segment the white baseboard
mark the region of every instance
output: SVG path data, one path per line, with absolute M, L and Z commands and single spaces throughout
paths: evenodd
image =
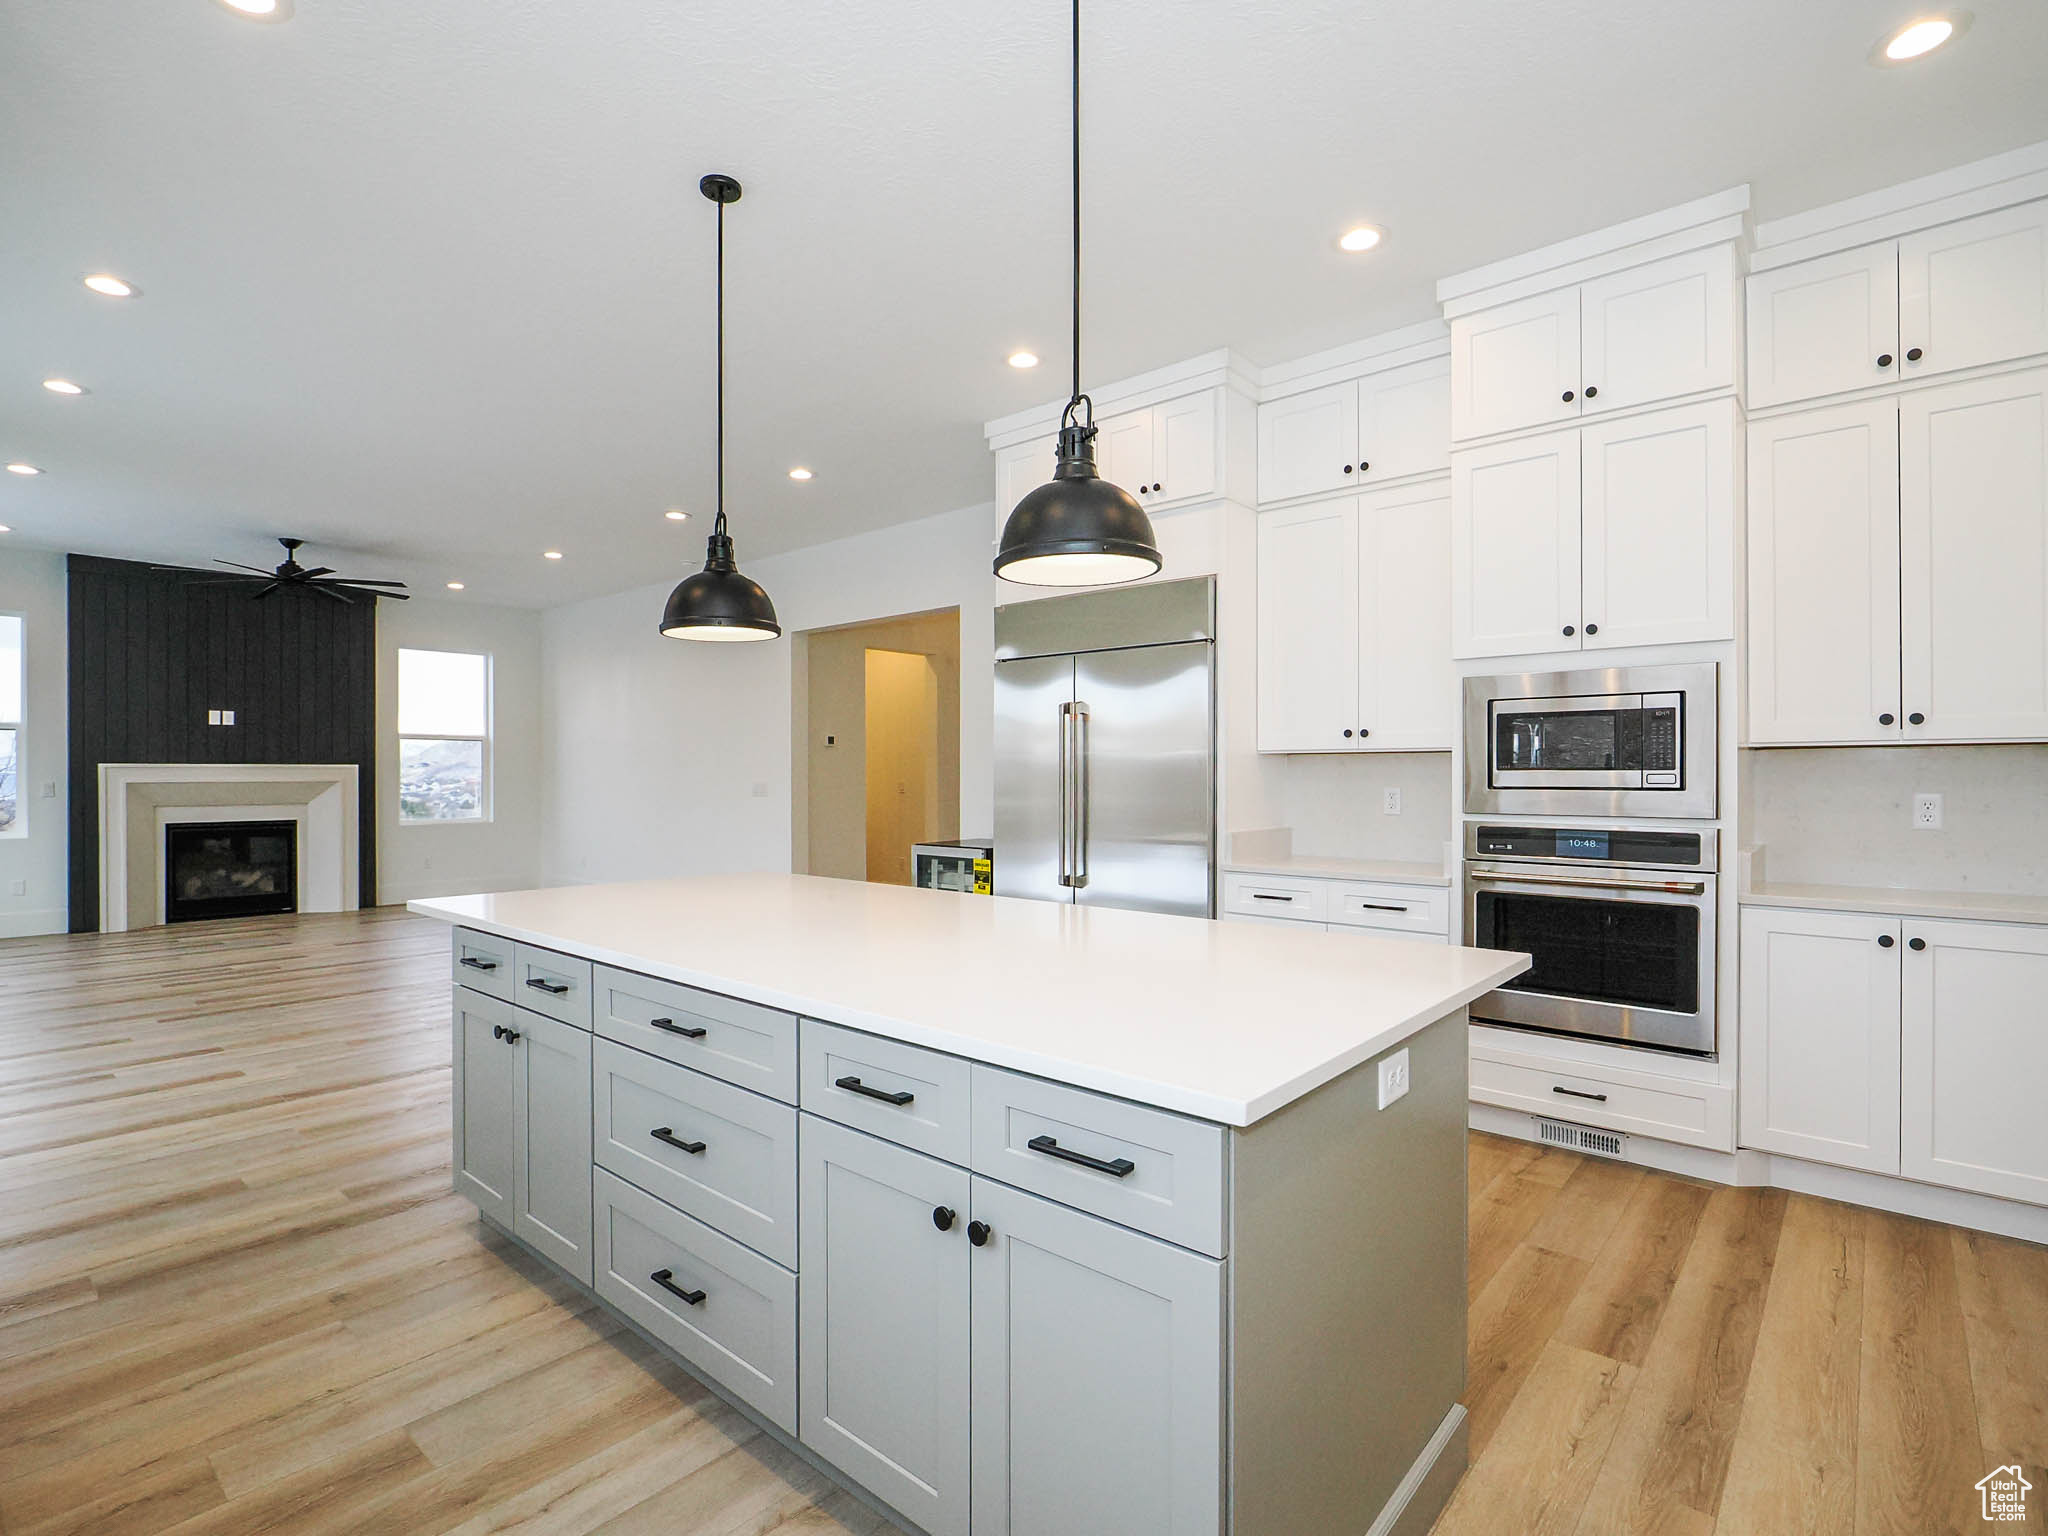
M 0 939 L 61 934 L 69 930 L 69 912 L 62 908 L 49 908 L 0 913 Z

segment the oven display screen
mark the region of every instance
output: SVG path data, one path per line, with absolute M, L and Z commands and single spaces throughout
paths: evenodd
M 1607 832 L 1589 833 L 1570 833 L 1561 831 L 1556 835 L 1555 844 L 1556 856 L 1563 857 L 1605 860 L 1610 859 L 1610 836 Z

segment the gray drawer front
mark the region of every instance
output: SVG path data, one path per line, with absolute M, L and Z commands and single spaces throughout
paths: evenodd
M 789 1267 L 796 1267 L 796 1109 L 599 1037 L 594 1056 L 593 1143 L 596 1162 L 674 1206 Z
M 516 946 L 512 1000 L 522 1006 L 585 1030 L 591 1029 L 591 1002 L 592 966 L 587 960 L 521 943 Z
M 516 948 L 514 942 L 474 930 L 458 928 L 453 932 L 451 972 L 454 983 L 480 993 L 505 1000 L 512 999 Z
M 683 1358 L 696 1371 L 732 1393 L 791 1436 L 796 1434 L 796 1275 L 600 1168 L 593 1170 L 595 1210 L 594 1256 L 597 1293 Z M 703 1293 L 697 1304 L 688 1303 L 651 1278 L 661 1272 L 680 1290 Z
M 694 988 L 600 965 L 595 971 L 595 1030 L 602 1036 L 792 1104 L 797 1101 L 797 1020 L 792 1014 Z
M 801 1104 L 805 1110 L 957 1164 L 968 1162 L 971 1064 L 959 1058 L 806 1018 L 802 1022 Z M 911 1095 L 907 1102 L 891 1103 L 876 1094 Z M 849 1079 L 858 1080 L 861 1089 L 839 1086 Z
M 1212 1256 L 1224 1257 L 1226 1132 L 1219 1126 L 978 1064 L 973 1067 L 971 1167 L 973 1171 Z M 1129 1161 L 1123 1175 L 1078 1163 L 1061 1152 L 1109 1163 Z M 1032 1148 L 1031 1141 L 1051 1137 L 1052 1148 Z

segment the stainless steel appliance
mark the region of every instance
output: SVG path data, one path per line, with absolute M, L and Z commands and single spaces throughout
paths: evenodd
M 1705 1055 L 1715 1053 L 1716 902 L 1718 833 L 1711 829 L 1670 830 L 1640 826 L 1527 826 L 1467 823 L 1465 891 L 1468 944 L 1531 953 L 1531 970 L 1471 1004 L 1472 1019 Z
M 946 844 L 918 844 L 913 846 L 912 883 L 914 887 L 977 894 L 992 894 L 993 846 L 988 843 L 961 842 Z
M 1214 582 L 1202 577 L 1005 605 L 996 608 L 995 727 L 996 894 L 1201 916 L 1213 916 L 1215 827 Z
M 1718 667 L 1714 662 L 1683 665 L 1466 678 L 1465 686 L 1465 806 L 1468 813 L 1484 815 L 1629 816 L 1709 819 L 1717 815 Z

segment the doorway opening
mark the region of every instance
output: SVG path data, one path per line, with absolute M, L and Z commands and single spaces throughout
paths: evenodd
M 800 872 L 909 886 L 912 845 L 959 837 L 959 610 L 947 609 L 801 633 L 796 637 L 793 766 L 804 782 L 793 799 L 795 864 Z

